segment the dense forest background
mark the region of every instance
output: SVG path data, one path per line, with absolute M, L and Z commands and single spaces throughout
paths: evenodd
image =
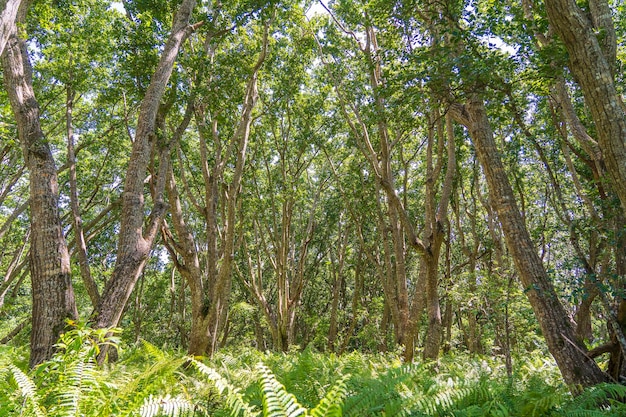
M 122 346 L 145 341 L 149 346 L 212 358 L 224 351 L 308 352 L 310 363 L 329 361 L 353 353 L 394 355 L 407 364 L 484 356 L 511 379 L 520 364 L 540 358 L 557 365 L 561 381 L 574 395 L 599 384 L 623 383 L 626 372 L 626 109 L 624 99 L 626 52 L 626 5 L 616 0 L 473 1 L 453 0 L 295 1 L 1 0 L 0 47 L 4 87 L 0 92 L 0 341 L 8 350 L 28 346 L 21 372 L 55 360 L 70 361 L 72 341 L 96 348 L 89 353 L 99 365 L 118 356 L 118 343 L 104 343 L 120 327 Z M 260 369 L 271 383 L 271 370 Z

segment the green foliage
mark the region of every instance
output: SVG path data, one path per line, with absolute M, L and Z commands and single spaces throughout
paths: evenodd
M 164 351 L 144 342 L 125 351 L 120 362 L 101 367 L 96 364 L 94 342 L 114 343 L 101 331 L 92 331 L 83 325 L 64 335 L 59 351 L 52 360 L 27 373 L 20 358 L 14 363 L 10 349 L 0 349 L 0 415 L 49 417 L 66 416 L 133 416 L 150 417 L 173 416 L 287 417 L 298 416 L 326 417 L 343 416 L 504 416 L 517 417 L 562 416 L 622 416 L 626 410 L 626 387 L 618 384 L 603 384 L 587 390 L 577 397 L 571 397 L 564 386 L 547 384 L 559 374 L 554 366 L 544 362 L 544 366 L 518 366 L 511 378 L 506 377 L 502 366 L 492 360 L 458 356 L 435 363 L 404 365 L 393 355 L 368 355 L 353 353 L 342 356 L 320 354 L 309 350 L 302 353 L 274 354 L 243 350 L 220 354 L 208 363 L 176 353 Z M 534 358 L 527 358 L 532 362 L 541 362 Z
M 218 394 L 222 396 L 228 410 L 230 410 L 230 416 L 252 416 L 259 415 L 259 412 L 253 410 L 253 409 L 246 401 L 240 391 L 240 389 L 234 386 L 227 380 L 221 376 L 218 372 L 201 362 L 194 359 L 192 363 L 200 373 L 209 379 L 215 386 L 218 392 Z
M 25 403 L 25 413 L 31 413 L 37 417 L 43 417 L 45 414 L 41 406 L 41 401 L 37 392 L 37 388 L 29 376 L 20 369 L 11 363 L 8 368 L 15 383 Z
M 348 374 L 344 374 L 332 387 L 320 401 L 318 405 L 309 412 L 312 417 L 329 417 L 342 416 L 342 406 L 344 401 L 348 394 L 346 382 L 351 376 Z
M 139 410 L 139 415 L 142 417 L 155 417 L 165 415 L 175 417 L 184 416 L 188 415 L 193 410 L 193 406 L 189 401 L 184 398 L 179 397 L 173 398 L 168 395 L 161 397 L 153 397 L 151 394 L 145 401 Z
M 120 326 L 133 328 L 124 341 L 150 340 L 124 351 L 120 362 L 102 367 L 95 363 L 103 345 L 120 346 L 115 330 L 93 330 L 80 323 L 61 337 L 56 356 L 33 371 L 25 371 L 24 348 L 0 348 L 0 415 L 317 415 L 451 415 L 460 416 L 621 415 L 622 385 L 601 385 L 571 399 L 546 355 L 546 346 L 523 288 L 519 288 L 469 135 L 458 123 L 453 129 L 458 168 L 446 230 L 446 257 L 437 291 L 451 318 L 446 344 L 454 352 L 434 369 L 423 364 L 402 366 L 394 355 L 321 354 L 312 349 L 274 356 L 242 348 L 253 343 L 264 349 L 281 294 L 302 291 L 300 298 L 286 302 L 294 311 L 292 344 L 330 351 L 400 349 L 393 333 L 399 327 L 388 316 L 394 291 L 382 292 L 400 266 L 386 243 L 394 225 L 376 220 L 389 214 L 375 174 L 357 148 L 358 130 L 347 125 L 362 120 L 377 151 L 381 146 L 379 131 L 385 123 L 392 136 L 390 163 L 399 196 L 420 234 L 426 209 L 423 184 L 441 179 L 426 176 L 425 139 L 433 128 L 433 116 L 475 98 L 483 98 L 528 230 L 567 310 L 574 311 L 591 296 L 574 240 L 599 271 L 597 287 L 618 301 L 623 298 L 620 271 L 623 220 L 615 217 L 615 201 L 596 164 L 572 134 L 572 123 L 561 114 L 562 105 L 554 102 L 554 82 L 563 78 L 582 126 L 594 141 L 598 139 L 589 109 L 567 70 L 568 58 L 557 38 L 544 42 L 536 35 L 550 33 L 541 7 L 492 0 L 431 2 L 373 0 L 324 2 L 334 12 L 309 19 L 302 9 L 315 2 L 240 0 L 227 2 L 198 2 L 192 22 L 204 22 L 183 44 L 166 97 L 171 106 L 162 135 L 172 136 L 188 102 L 194 101 L 194 117 L 180 143 L 174 145 L 172 164 L 186 222 L 195 237 L 203 268 L 212 257 L 209 238 L 224 229 L 207 227 L 206 181 L 214 181 L 218 222 L 229 221 L 223 205 L 235 161 L 237 128 L 246 84 L 260 49 L 261 29 L 273 14 L 268 55 L 258 79 L 259 103 L 255 111 L 238 210 L 234 265 L 239 280 L 228 286 L 231 303 L 223 342 L 232 350 L 219 353 L 207 364 L 162 347 L 185 347 L 189 337 L 189 286 L 161 247 L 154 251 Z M 24 30 L 29 38 L 34 87 L 42 113 L 41 122 L 59 167 L 60 212 L 69 245 L 74 245 L 68 199 L 68 171 L 65 159 L 67 93 L 72 93 L 79 205 L 87 236 L 90 268 L 101 288 L 115 265 L 121 189 L 135 129 L 136 114 L 159 57 L 179 1 L 42 0 L 32 3 Z M 7 95 L 0 92 L 0 134 L 4 148 L 0 160 L 0 271 L 0 336 L 28 318 L 31 296 L 28 280 L 28 209 L 11 221 L 11 216 L 29 197 L 27 176 Z M 623 93 L 626 59 L 626 5 L 612 0 L 617 39 L 616 87 Z M 420 260 L 410 253 L 408 241 L 398 242 L 406 251 L 407 286 L 418 295 Z M 78 262 L 71 260 L 79 314 L 87 315 L 93 308 L 80 282 Z M 598 301 L 591 306 L 594 344 L 607 342 L 606 312 L 597 315 Z M 497 362 L 505 351 L 521 358 L 511 379 Z M 160 162 L 153 155 L 144 197 L 149 201 Z M 220 162 L 220 179 L 203 172 L 223 156 L 232 156 Z M 465 349 L 494 355 L 483 362 L 463 355 Z M 381 66 L 381 85 L 371 85 L 371 69 L 375 63 Z M 418 316 L 418 349 L 427 322 Z M 377 53 L 365 52 L 373 46 L 367 30 L 376 33 Z M 331 321 L 334 283 L 339 307 Z M 327 341 L 333 319 L 337 335 L 333 345 Z M 572 154 L 571 169 L 565 161 L 565 149 Z M 11 344 L 25 343 L 25 330 Z M 278 288 L 279 270 L 288 285 Z M 201 151 L 200 136 L 206 140 L 206 156 Z M 210 281 L 212 272 L 203 270 L 203 280 Z M 248 288 L 256 279 L 258 294 Z M 445 167 L 444 155 L 434 165 Z
M 146 343 L 141 350 L 141 356 L 151 358 L 145 362 L 137 362 L 140 356 L 135 350 L 127 359 L 113 367 L 99 367 L 96 360 L 102 346 L 117 348 L 116 329 L 102 329 L 94 330 L 82 324 L 71 323 L 75 328 L 63 334 L 57 346 L 59 350 L 51 360 L 43 363 L 29 373 L 9 362 L 8 371 L 2 374 L 2 383 L 17 388 L 2 395 L 0 403 L 0 415 L 7 416 L 21 415 L 58 417 L 65 416 L 158 416 L 181 416 L 193 406 L 182 390 L 169 393 L 166 388 L 175 379 L 174 372 L 187 360 L 180 356 L 171 356 Z M 138 370 L 137 363 L 149 364 Z
M 261 363 L 258 367 L 261 376 L 261 380 L 263 395 L 263 415 L 269 417 L 297 417 L 306 413 L 306 409 L 300 405 L 294 395 L 286 391 L 284 386 L 277 381 L 271 370 Z

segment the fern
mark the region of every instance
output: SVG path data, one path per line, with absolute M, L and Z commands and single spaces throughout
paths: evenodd
M 143 405 L 144 399 L 154 391 L 166 395 L 165 390 L 171 388 L 170 376 L 185 362 L 185 358 L 176 358 L 172 359 L 164 359 L 154 364 L 134 378 L 130 379 L 123 388 L 117 391 L 102 408 L 98 415 L 104 417 L 114 414 L 121 415 L 131 415 Z
M 414 365 L 408 365 L 389 369 L 384 374 L 380 375 L 374 373 L 368 376 L 364 375 L 357 379 L 354 379 L 350 385 L 350 391 L 358 393 L 357 395 L 346 399 L 343 411 L 346 416 L 368 416 L 381 415 L 381 412 L 388 416 L 397 415 L 406 409 L 406 396 L 403 397 L 400 392 L 403 385 L 406 387 L 411 385 L 411 379 L 417 372 L 417 367 Z
M 203 363 L 192 358 L 190 361 L 195 366 L 198 371 L 212 381 L 221 396 L 222 395 L 226 394 L 225 401 L 232 417 L 236 417 L 242 415 L 246 417 L 251 416 L 258 416 L 261 412 L 256 411 L 244 400 L 243 396 L 238 388 L 232 385 L 216 371 Z
M 86 400 L 94 398 L 90 395 L 99 384 L 96 374 L 96 370 L 95 357 L 89 354 L 89 350 L 83 349 L 77 354 L 75 359 L 68 363 L 64 363 L 58 381 L 52 388 L 51 394 L 53 406 L 49 409 L 52 415 L 62 417 L 68 416 L 68 417 L 81 415 L 81 409 L 86 407 L 82 403 Z
M 46 413 L 42 407 L 36 386 L 29 376 L 14 365 L 10 363 L 9 369 L 27 405 L 27 412 L 32 409 L 32 413 L 37 417 L 45 417 Z
M 334 385 L 320 401 L 314 409 L 310 410 L 309 415 L 313 417 L 342 417 L 342 404 L 348 393 L 346 385 L 346 381 L 350 378 L 350 374 L 346 374 L 340 379 Z
M 555 415 L 567 417 L 606 417 L 612 415 L 618 416 L 622 416 L 625 414 L 617 414 L 609 413 L 605 411 L 595 410 L 575 410 L 573 411 L 565 412 L 561 412 Z
M 261 374 L 261 381 L 263 393 L 263 411 L 265 417 L 296 417 L 302 415 L 306 415 L 307 410 L 299 404 L 294 395 L 286 391 L 285 387 L 277 381 L 271 370 L 265 364 L 259 364 L 258 368 Z
M 157 360 L 157 361 L 161 361 L 167 359 L 169 359 L 169 355 L 168 355 L 161 349 L 157 347 L 153 344 L 147 341 L 142 339 L 141 342 L 143 348 L 146 352 L 150 356 Z
M 353 416 L 503 417 L 562 416 L 573 417 L 626 416 L 626 386 L 614 384 L 597 385 L 574 399 L 567 392 L 567 387 L 549 383 L 551 370 L 521 369 L 509 379 L 503 379 L 505 372 L 487 359 L 469 361 L 457 358 L 442 358 L 436 371 L 425 365 L 402 366 L 394 355 L 371 356 L 354 353 L 340 357 L 309 351 L 302 354 L 266 354 L 249 351 L 242 356 L 221 354 L 213 360 L 214 368 L 192 358 L 164 351 L 146 342 L 126 353 L 124 359 L 111 366 L 100 367 L 95 363 L 96 345 L 87 328 L 64 338 L 57 355 L 28 375 L 17 365 L 23 358 L 0 353 L 0 383 L 5 383 L 0 392 L 0 416 L 48 416 L 191 417 L 210 416 L 251 417 L 320 417 Z M 252 370 L 248 364 L 261 362 Z
M 626 398 L 626 386 L 620 384 L 608 383 L 604 383 L 587 389 L 581 394 L 563 405 L 558 415 L 570 417 L 593 417 L 601 415 L 604 416 L 622 416 L 626 415 L 626 405 L 624 401 Z
M 144 402 L 144 403 L 139 410 L 140 417 L 155 417 L 160 415 L 164 415 L 170 417 L 182 417 L 186 415 L 194 409 L 193 405 L 188 401 L 181 397 L 171 397 L 167 395 L 163 397 L 153 397 L 151 394 Z

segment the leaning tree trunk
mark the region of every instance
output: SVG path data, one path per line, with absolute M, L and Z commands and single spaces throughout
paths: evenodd
M 615 65 L 615 32 L 611 18 L 611 12 L 606 0 L 589 0 L 592 23 L 574 0 L 546 0 L 545 5 L 549 20 L 566 47 L 569 57 L 569 67 L 576 81 L 580 86 L 596 127 L 599 146 L 602 152 L 613 187 L 621 202 L 622 208 L 626 214 L 626 119 L 625 108 L 620 95 L 615 86 L 613 72 Z M 597 37 L 595 28 L 602 34 L 602 38 Z
M 163 197 L 169 162 L 169 156 L 166 149 L 161 152 L 163 158 L 160 163 L 155 196 L 153 198 L 155 203 L 146 228 L 144 230 L 144 181 L 156 135 L 156 119 L 161 100 L 173 69 L 174 61 L 183 42 L 196 27 L 188 25 L 196 0 L 184 0 L 175 16 L 172 30 L 152 79 L 140 107 L 136 134 L 126 174 L 122 199 L 121 223 L 116 263 L 112 276 L 106 284 L 92 318 L 96 328 L 112 327 L 118 324 L 131 293 L 143 269 L 153 245 L 161 220 L 165 212 L 166 206 Z
M 30 270 L 32 286 L 32 323 L 30 367 L 34 366 L 50 358 L 54 352 L 54 345 L 63 329 L 67 318 L 76 318 L 77 314 L 70 276 L 70 261 L 59 215 L 58 200 L 58 183 L 55 162 L 41 128 L 39 107 L 32 88 L 31 68 L 25 42 L 18 37 L 15 22 L 13 22 L 12 31 L 2 56 L 2 63 L 5 85 L 17 124 L 19 139 L 22 145 L 25 159 L 29 170 L 31 230 L 30 249 Z
M 2 55 L 7 42 L 14 29 L 16 19 L 21 2 L 21 0 L 0 0 L 0 20 L 0 55 Z
M 575 393 L 581 388 L 608 381 L 608 377 L 588 355 L 586 347 L 577 341 L 575 332 L 569 317 L 561 303 L 538 255 L 517 205 L 510 183 L 498 152 L 483 101 L 474 95 L 465 106 L 453 106 L 452 111 L 456 119 L 467 127 L 475 147 L 477 155 L 487 181 L 491 200 L 496 210 L 504 234 L 505 240 L 526 293 L 541 328 L 549 350 L 555 359 L 565 381 Z

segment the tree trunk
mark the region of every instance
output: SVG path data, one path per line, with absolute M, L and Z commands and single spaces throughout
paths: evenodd
M 258 74 L 267 53 L 269 23 L 265 25 L 262 51 L 258 58 L 246 87 L 241 118 L 233 136 L 226 141 L 224 147 L 219 136 L 216 121 L 209 130 L 204 121 L 206 116 L 203 104 L 200 99 L 190 104 L 186 112 L 184 127 L 194 112 L 199 131 L 201 160 L 203 161 L 201 169 L 204 181 L 204 206 L 194 201 L 194 205 L 201 212 L 206 224 L 206 244 L 198 244 L 191 230 L 186 224 L 179 195 L 172 169 L 168 173 L 167 189 L 176 239 L 164 228 L 166 241 L 173 242 L 168 248 L 178 270 L 189 284 L 191 295 L 192 319 L 188 354 L 195 355 L 211 355 L 218 349 L 220 332 L 225 328 L 232 280 L 235 245 L 236 217 L 253 111 L 258 98 L 257 85 Z M 211 159 L 207 144 L 210 134 L 217 148 L 214 164 L 211 168 L 207 162 Z M 231 182 L 227 183 L 224 177 L 224 171 L 233 158 L 236 162 Z M 206 259 L 203 269 L 197 247 L 207 247 Z M 226 196 L 222 193 L 222 189 L 228 189 Z M 188 190 L 188 186 L 183 176 L 183 183 Z M 184 129 L 178 128 L 181 134 Z
M 541 328 L 549 349 L 556 361 L 565 381 L 576 393 L 581 388 L 608 381 L 608 377 L 587 354 L 586 347 L 578 343 L 574 329 L 567 313 L 560 302 L 552 284 L 537 253 L 516 203 L 514 195 L 496 145 L 483 101 L 474 95 L 465 106 L 453 106 L 451 110 L 458 121 L 466 126 L 472 139 L 487 182 L 491 198 L 503 230 L 505 239 L 521 281 Z
M 329 332 L 328 333 L 327 348 L 329 352 L 335 352 L 335 344 L 338 333 L 338 311 L 339 307 L 340 291 L 343 281 L 342 271 L 343 267 L 343 254 L 340 246 L 339 251 L 339 265 L 335 266 L 336 259 L 331 259 L 331 265 L 332 271 L 329 272 L 333 278 L 332 290 L 331 292 L 332 296 L 330 316 Z
M 422 256 L 421 268 L 426 268 L 426 292 L 428 320 L 428 325 L 423 353 L 423 358 L 429 360 L 435 360 L 438 358 L 442 335 L 442 323 L 441 314 L 438 291 L 439 284 L 438 273 L 439 247 L 432 256 Z
M 0 17 L 0 54 L 1 56 L 9 38 L 14 29 L 16 19 L 20 6 L 21 0 L 0 0 L 0 10 L 2 10 Z
M 626 119 L 625 108 L 620 95 L 615 88 L 613 69 L 615 65 L 614 36 L 615 32 L 610 17 L 611 13 L 606 0 L 591 0 L 589 3 L 594 24 L 590 21 L 574 0 L 546 0 L 545 5 L 549 20 L 566 47 L 569 57 L 569 67 L 576 81 L 580 86 L 596 127 L 599 146 L 602 152 L 613 187 L 621 202 L 622 208 L 626 214 Z M 594 29 L 600 30 L 604 38 L 600 41 Z
M 361 271 L 362 267 L 362 262 L 363 250 L 360 246 L 356 258 L 355 273 L 354 271 L 355 280 L 351 306 L 352 317 L 341 346 L 338 353 L 341 355 L 346 351 L 351 338 L 355 331 L 358 319 L 358 308 L 362 289 L 364 285 L 363 278 Z
M 156 140 L 156 120 L 161 100 L 172 72 L 175 59 L 183 42 L 196 27 L 188 25 L 196 0 L 183 0 L 175 17 L 171 33 L 141 105 L 138 118 L 137 129 L 126 174 L 124 186 L 118 248 L 116 263 L 112 276 L 106 284 L 92 318 L 95 328 L 117 326 L 132 291 L 146 263 L 166 208 L 163 197 L 169 162 L 169 147 L 160 143 L 161 158 L 153 208 L 146 228 L 144 231 L 144 182 L 152 150 Z
M 212 175 L 203 174 L 206 178 L 213 182 L 213 188 L 207 188 L 207 216 L 209 243 L 208 283 L 205 289 L 205 296 L 208 303 L 208 310 L 202 330 L 194 330 L 197 334 L 202 331 L 208 339 L 207 353 L 211 355 L 218 349 L 218 338 L 226 323 L 232 280 L 235 245 L 236 218 L 244 168 L 246 166 L 247 150 L 253 113 L 258 97 L 257 83 L 260 69 L 266 58 L 268 50 L 268 37 L 270 22 L 266 22 L 264 26 L 262 49 L 254 66 L 246 87 L 241 117 L 238 125 L 228 147 L 234 153 L 235 163 L 231 181 L 226 187 L 228 191 L 222 198 L 224 206 L 224 215 L 221 234 L 218 225 L 219 214 L 217 205 L 220 200 L 217 188 L 226 185 L 223 176 L 223 171 L 231 156 L 227 153 L 218 159 Z M 217 251 L 219 237 L 221 236 L 221 248 Z M 214 130 L 213 137 L 219 138 L 218 133 Z
M 73 221 L 75 246 L 77 253 L 81 276 L 88 294 L 94 307 L 98 304 L 100 297 L 97 285 L 91 273 L 88 256 L 78 197 L 78 192 L 76 168 L 76 160 L 74 140 L 73 112 L 75 93 L 70 86 L 66 86 L 66 120 L 67 142 L 67 162 L 69 170 L 70 202 Z
M 59 199 L 57 173 L 55 163 L 47 142 L 41 129 L 39 107 L 32 88 L 31 68 L 25 42 L 18 37 L 16 24 L 13 22 L 10 36 L 2 56 L 2 63 L 5 85 L 17 124 L 19 137 L 30 174 L 30 213 L 31 217 L 30 256 L 30 270 L 32 286 L 32 322 L 30 367 L 32 367 L 50 358 L 54 352 L 54 345 L 63 329 L 67 318 L 78 318 L 70 276 L 70 261 L 59 215 L 58 203 Z
M 444 336 L 442 350 L 445 355 L 451 350 L 452 333 L 453 313 L 453 309 L 451 297 L 448 297 L 447 301 L 446 299 L 444 314 L 442 322 L 445 331 Z
M 171 167 L 167 184 L 167 191 L 172 219 L 177 238 L 175 244 L 169 244 L 173 238 L 168 229 L 164 227 L 165 240 L 168 250 L 176 268 L 190 288 L 191 296 L 192 321 L 188 353 L 192 355 L 203 355 L 206 351 L 208 343 L 203 331 L 203 323 L 208 311 L 204 307 L 203 284 L 203 277 L 195 241 L 184 220 L 182 206 L 176 185 Z M 177 253 L 181 255 L 179 260 Z

